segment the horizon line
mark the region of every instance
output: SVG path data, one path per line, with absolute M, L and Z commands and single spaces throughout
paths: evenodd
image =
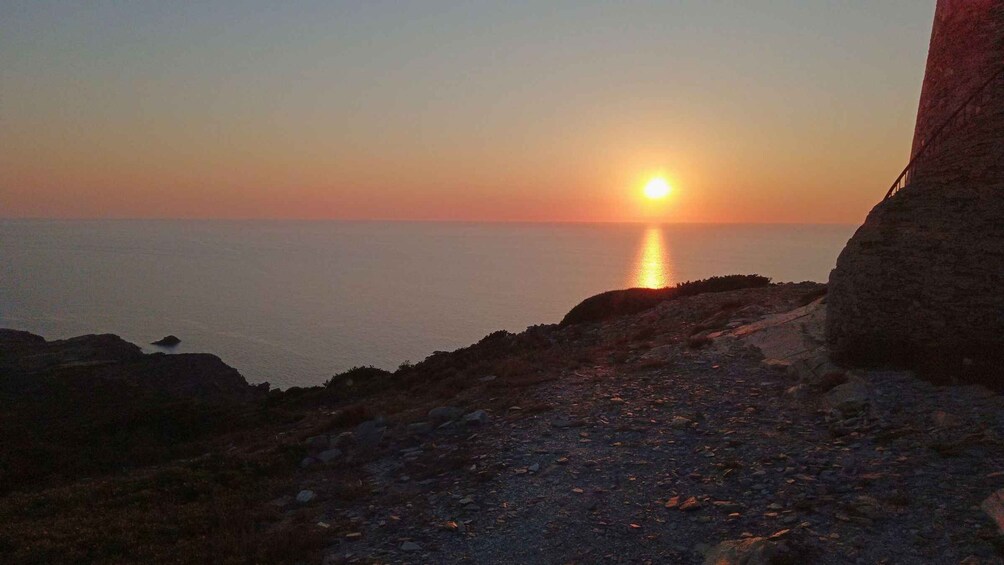
M 0 216 L 0 221 L 99 222 L 140 222 L 144 221 L 155 222 L 176 221 L 199 222 L 310 222 L 379 223 L 444 223 L 467 224 L 530 224 L 605 225 L 727 225 L 746 226 L 767 225 L 812 226 L 856 226 L 861 222 L 734 222 L 634 220 L 519 220 L 445 219 L 371 218 L 291 218 L 257 217 L 234 218 L 220 217 L 88 217 Z

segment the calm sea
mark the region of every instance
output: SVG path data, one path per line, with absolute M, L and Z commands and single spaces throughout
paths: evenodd
M 140 345 L 173 333 L 183 340 L 177 352 L 212 352 L 240 370 L 252 382 L 270 381 L 276 387 L 319 384 L 338 371 L 366 363 L 390 369 L 407 360 L 419 361 L 432 352 L 464 346 L 499 328 L 517 332 L 532 324 L 556 322 L 581 299 L 602 291 L 635 286 L 659 287 L 686 280 L 731 273 L 759 273 L 780 281 L 824 280 L 854 226 L 613 225 L 235 221 L 34 221 L 0 220 L 0 326 L 23 329 L 54 339 L 89 333 L 115 333 Z

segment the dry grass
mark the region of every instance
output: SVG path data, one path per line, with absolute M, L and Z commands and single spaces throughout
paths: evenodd
M 223 458 L 210 458 L 197 462 L 177 464 L 124 476 L 76 483 L 29 493 L 14 493 L 0 500 L 0 560 L 10 563 L 246 563 L 259 562 L 278 563 L 311 562 L 325 542 L 323 533 L 303 523 L 276 527 L 281 512 L 266 502 L 286 484 L 271 465 Z

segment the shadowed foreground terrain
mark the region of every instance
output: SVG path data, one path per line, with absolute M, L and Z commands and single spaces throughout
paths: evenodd
M 1000 563 L 998 528 L 979 505 L 1004 484 L 1004 404 L 983 387 L 938 387 L 896 371 L 844 371 L 820 358 L 825 286 L 803 282 L 685 296 L 600 322 L 532 327 L 521 333 L 495 332 L 474 345 L 394 371 L 361 368 L 333 377 L 325 387 L 272 391 L 250 386 L 215 357 L 145 355 L 111 335 L 52 342 L 22 332 L 0 331 L 0 561 L 23 563 L 123 562 L 318 563 Z

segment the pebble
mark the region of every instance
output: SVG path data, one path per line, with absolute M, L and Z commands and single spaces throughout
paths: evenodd
M 421 551 L 422 547 L 418 544 L 410 541 L 403 542 L 400 547 L 400 550 L 406 552 L 412 552 Z
M 476 410 L 464 416 L 463 421 L 469 425 L 483 425 L 489 423 L 490 419 L 489 415 L 483 410 Z
M 696 497 L 691 496 L 684 501 L 678 506 L 681 511 L 693 511 L 697 510 L 701 508 L 701 504 Z

